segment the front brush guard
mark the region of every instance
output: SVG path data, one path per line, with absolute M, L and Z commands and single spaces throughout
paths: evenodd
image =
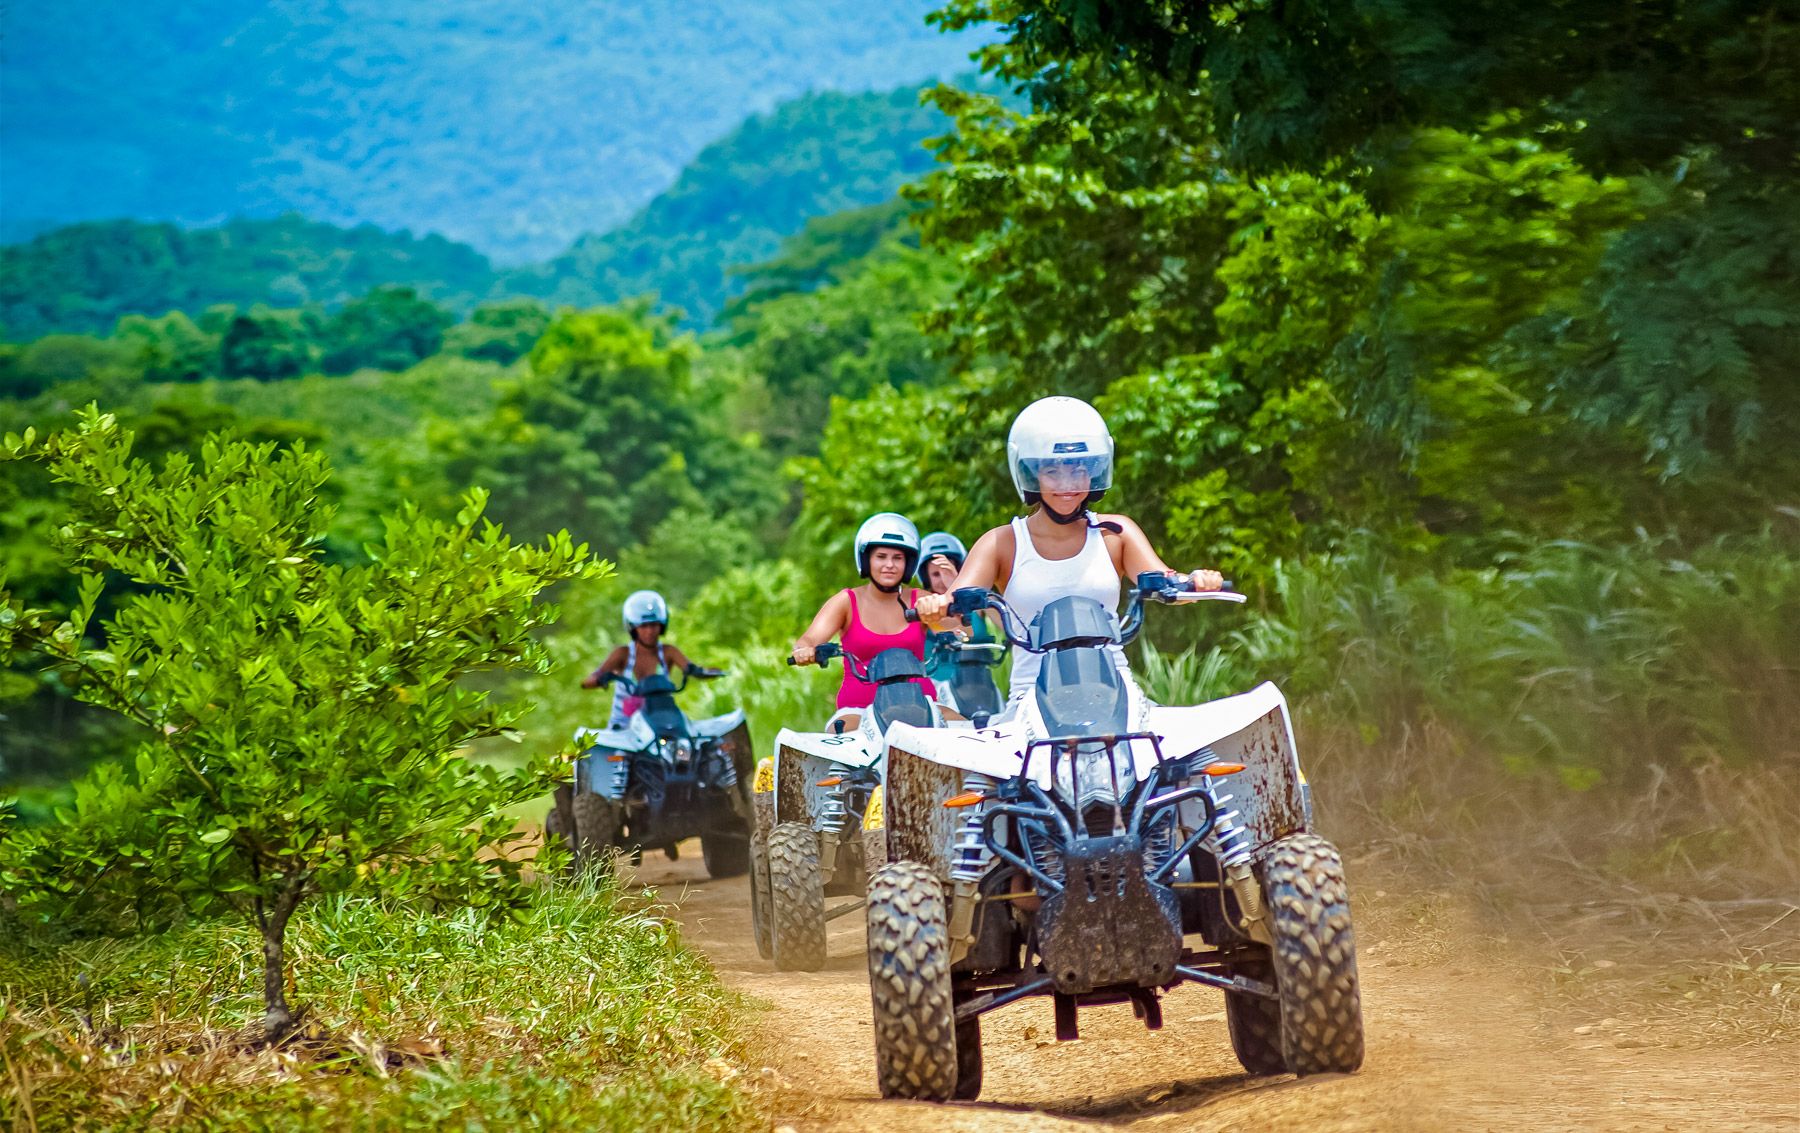
M 1065 886 L 1042 901 L 1036 920 L 1039 953 L 1058 993 L 1073 995 L 1116 983 L 1158 988 L 1173 981 L 1183 948 L 1178 902 L 1172 888 L 1150 881 L 1145 872 L 1143 839 L 1129 834 L 1113 837 L 1079 839 L 1063 851 Z
M 1038 952 L 1056 992 L 1071 996 L 1109 985 L 1164 986 L 1176 981 L 1183 952 L 1180 906 L 1167 878 L 1213 828 L 1217 813 L 1206 786 L 1193 785 L 1155 794 L 1156 780 L 1148 781 L 1136 792 L 1124 835 L 1092 837 L 1079 830 L 1049 793 L 1028 779 L 1019 784 L 1026 798 L 992 805 L 982 817 L 982 838 L 995 855 L 1032 879 L 1043 899 L 1036 916 Z M 1183 803 L 1198 799 L 1206 818 L 1152 873 L 1146 861 L 1145 835 Z M 995 830 L 1001 817 L 1038 825 L 1063 863 L 1061 881 L 1051 876 L 1029 854 L 1016 852 Z

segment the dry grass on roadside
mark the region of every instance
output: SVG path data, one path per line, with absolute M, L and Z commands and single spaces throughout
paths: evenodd
M 1384 904 L 1422 912 L 1390 915 L 1406 946 L 1441 953 L 1454 935 L 1499 963 L 1518 966 L 1540 990 L 1546 1026 L 1629 1029 L 1632 1041 L 1663 1046 L 1753 1046 L 1800 1043 L 1800 843 L 1791 816 L 1800 813 L 1800 777 L 1776 768 L 1650 768 L 1636 788 L 1575 792 L 1554 781 L 1521 779 L 1446 747 L 1450 738 L 1426 734 L 1378 754 L 1345 737 L 1313 737 L 1309 763 L 1326 832 L 1348 847 L 1354 884 L 1360 874 L 1386 893 Z M 1469 910 L 1461 924 L 1441 907 L 1447 901 Z
M 394 1130 L 443 1127 L 648 1130 L 737 1128 L 757 1111 L 739 1076 L 744 1056 L 735 1020 L 742 1006 L 654 909 L 615 900 L 610 886 L 563 884 L 543 887 L 516 917 L 473 910 L 438 913 L 364 899 L 322 899 L 289 930 L 298 984 L 290 996 L 311 1009 L 305 1033 L 275 1051 L 259 1047 L 253 938 L 239 925 L 211 921 L 133 940 L 11 940 L 0 956 L 0 1127 L 15 1129 L 308 1128 Z

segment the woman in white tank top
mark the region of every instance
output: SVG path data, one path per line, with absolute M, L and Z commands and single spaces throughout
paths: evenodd
M 1139 526 L 1126 515 L 1092 513 L 1087 508 L 1110 487 L 1114 448 L 1103 419 L 1092 407 L 1076 398 L 1050 397 L 1029 405 L 1014 422 L 1008 441 L 1008 461 L 1016 489 L 1032 512 L 985 533 L 971 550 L 950 589 L 981 587 L 1002 591 L 1009 605 L 1029 624 L 1052 599 L 1073 595 L 1091 597 L 1116 614 L 1123 579 L 1152 571 L 1175 574 L 1158 555 Z M 1041 665 L 1038 655 L 1015 649 L 1011 679 L 1013 698 L 1032 686 Z M 940 620 L 949 609 L 949 594 L 921 596 L 916 606 L 924 620 Z M 1219 590 L 1224 582 L 1219 572 L 1199 569 L 1191 576 L 1198 590 Z M 1121 649 L 1111 650 L 1120 669 L 1129 671 Z

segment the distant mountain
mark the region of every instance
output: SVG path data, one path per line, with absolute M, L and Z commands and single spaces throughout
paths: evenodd
M 311 303 L 335 305 L 383 284 L 409 284 L 433 300 L 461 309 L 489 291 L 495 275 L 487 259 L 472 248 L 438 237 L 384 232 L 370 225 L 347 229 L 290 216 L 269 220 L 238 220 L 216 228 L 194 230 L 128 220 L 87 223 L 57 229 L 20 245 L 0 248 L 0 333 L 18 341 L 57 331 L 107 334 L 122 314 L 160 315 L 174 309 L 196 313 L 216 303 L 295 307 Z
M 383 284 L 411 284 L 428 297 L 460 310 L 485 297 L 536 296 L 557 304 L 589 306 L 652 291 L 688 312 L 689 322 L 705 326 L 743 283 L 730 269 L 767 259 L 811 218 L 891 200 L 899 185 L 923 172 L 932 161 L 922 141 L 948 127 L 940 114 L 919 104 L 920 89 L 910 87 L 882 94 L 809 94 L 749 120 L 698 156 L 673 185 L 626 223 L 606 234 L 583 237 L 561 255 L 541 264 L 499 273 L 472 247 L 435 236 L 420 238 L 365 226 L 347 229 L 294 216 L 190 230 L 136 221 L 93 222 L 60 228 L 0 250 L 0 332 L 20 340 L 55 331 L 106 333 L 124 313 L 197 312 L 212 304 L 334 305 Z
M 315 221 L 440 233 L 514 265 L 552 255 L 580 235 L 614 228 L 670 185 L 684 166 L 745 118 L 812 90 L 883 90 L 967 70 L 974 33 L 944 37 L 922 21 L 939 0 L 693 0 L 675 5 L 586 0 L 550 5 L 518 0 L 437 0 L 425 5 L 378 0 L 185 0 L 177 4 L 92 0 L 82 4 L 0 4 L 0 236 L 18 240 L 54 224 L 123 216 L 207 226 L 238 215 L 267 218 L 294 211 Z
M 505 273 L 496 291 L 539 296 L 560 304 L 589 305 L 647 292 L 685 310 L 691 322 L 707 324 L 742 283 L 729 269 L 766 260 L 811 218 L 890 200 L 900 185 L 922 174 L 933 162 L 923 140 L 948 129 L 947 120 L 935 109 L 919 105 L 920 90 L 909 88 L 882 94 L 815 94 L 788 102 L 770 114 L 753 117 L 727 138 L 703 151 L 671 187 L 625 224 L 602 235 L 586 236 L 550 262 Z

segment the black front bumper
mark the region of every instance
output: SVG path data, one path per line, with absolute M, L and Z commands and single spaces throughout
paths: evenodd
M 1150 880 L 1146 873 L 1144 847 L 1141 838 L 1126 836 L 1079 839 L 1062 852 L 1063 889 L 1044 898 L 1036 918 L 1039 954 L 1057 992 L 1070 996 L 1113 985 L 1164 986 L 1175 981 L 1183 946 L 1178 900 L 1172 888 Z

